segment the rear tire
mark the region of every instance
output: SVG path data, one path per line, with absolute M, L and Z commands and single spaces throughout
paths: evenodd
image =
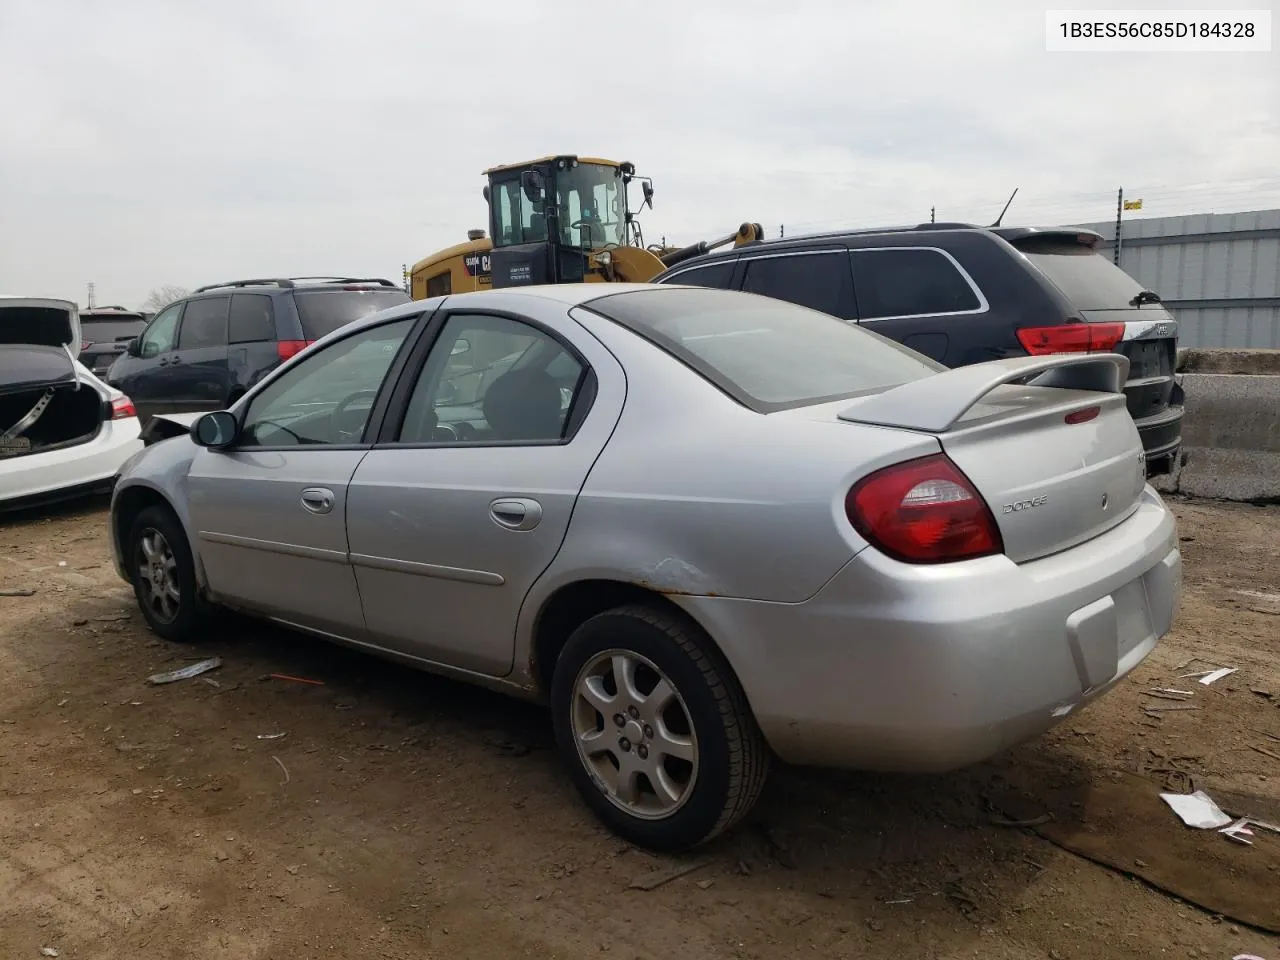
M 644 605 L 630 605 L 596 615 L 575 629 L 555 664 L 551 695 L 554 729 L 562 756 L 583 799 L 602 822 L 626 840 L 655 851 L 672 852 L 702 844 L 738 823 L 754 806 L 766 779 L 770 755 L 735 677 L 711 644 L 696 627 L 676 615 Z
M 126 548 L 126 561 L 138 605 L 151 630 L 163 638 L 175 642 L 186 642 L 196 639 L 204 620 L 204 606 L 199 599 L 193 559 L 187 538 L 179 520 L 170 508 L 156 505 L 142 510 L 131 525 Z

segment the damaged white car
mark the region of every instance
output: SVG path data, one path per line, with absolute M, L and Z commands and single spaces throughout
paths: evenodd
M 0 295 L 0 511 L 110 490 L 123 463 L 143 447 L 139 420 L 130 398 L 97 378 L 76 358 L 82 341 L 77 305 L 67 300 Z

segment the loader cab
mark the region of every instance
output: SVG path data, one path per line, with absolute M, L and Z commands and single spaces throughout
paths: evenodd
M 630 164 L 565 155 L 522 164 L 499 167 L 485 171 L 490 181 L 484 190 L 489 207 L 492 243 L 491 266 L 493 287 L 580 282 L 586 278 L 590 252 L 626 245 L 630 220 L 627 203 L 627 183 L 633 170 Z

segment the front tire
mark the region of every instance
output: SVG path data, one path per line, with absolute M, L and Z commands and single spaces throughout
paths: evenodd
M 655 851 L 670 852 L 696 846 L 732 827 L 754 807 L 766 777 L 770 755 L 736 679 L 701 631 L 678 616 L 640 604 L 596 614 L 576 629 L 556 661 L 551 692 L 554 728 L 559 748 L 581 795 L 599 819 L 626 840 Z
M 138 606 L 152 631 L 165 639 L 176 642 L 186 642 L 196 638 L 203 619 L 190 546 L 180 523 L 171 509 L 161 506 L 151 506 L 140 512 L 130 529 L 126 556 Z

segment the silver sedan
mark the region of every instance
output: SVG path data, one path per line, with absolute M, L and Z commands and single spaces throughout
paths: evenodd
M 616 833 L 655 850 L 693 846 L 734 825 L 756 802 L 771 760 L 882 770 L 937 771 L 974 763 L 1046 730 L 1122 680 L 1171 628 L 1182 580 L 1173 516 L 1145 480 L 1140 441 L 1121 392 L 1128 360 L 1112 353 L 1014 358 L 949 370 L 878 335 L 799 306 L 750 294 L 679 286 L 589 284 L 523 288 L 441 297 L 399 306 L 346 325 L 284 364 L 228 410 L 187 417 L 125 465 L 114 494 L 110 527 L 117 561 L 153 631 L 177 642 L 196 636 L 213 608 L 227 607 L 470 682 L 547 702 L 563 758 L 587 805 Z

